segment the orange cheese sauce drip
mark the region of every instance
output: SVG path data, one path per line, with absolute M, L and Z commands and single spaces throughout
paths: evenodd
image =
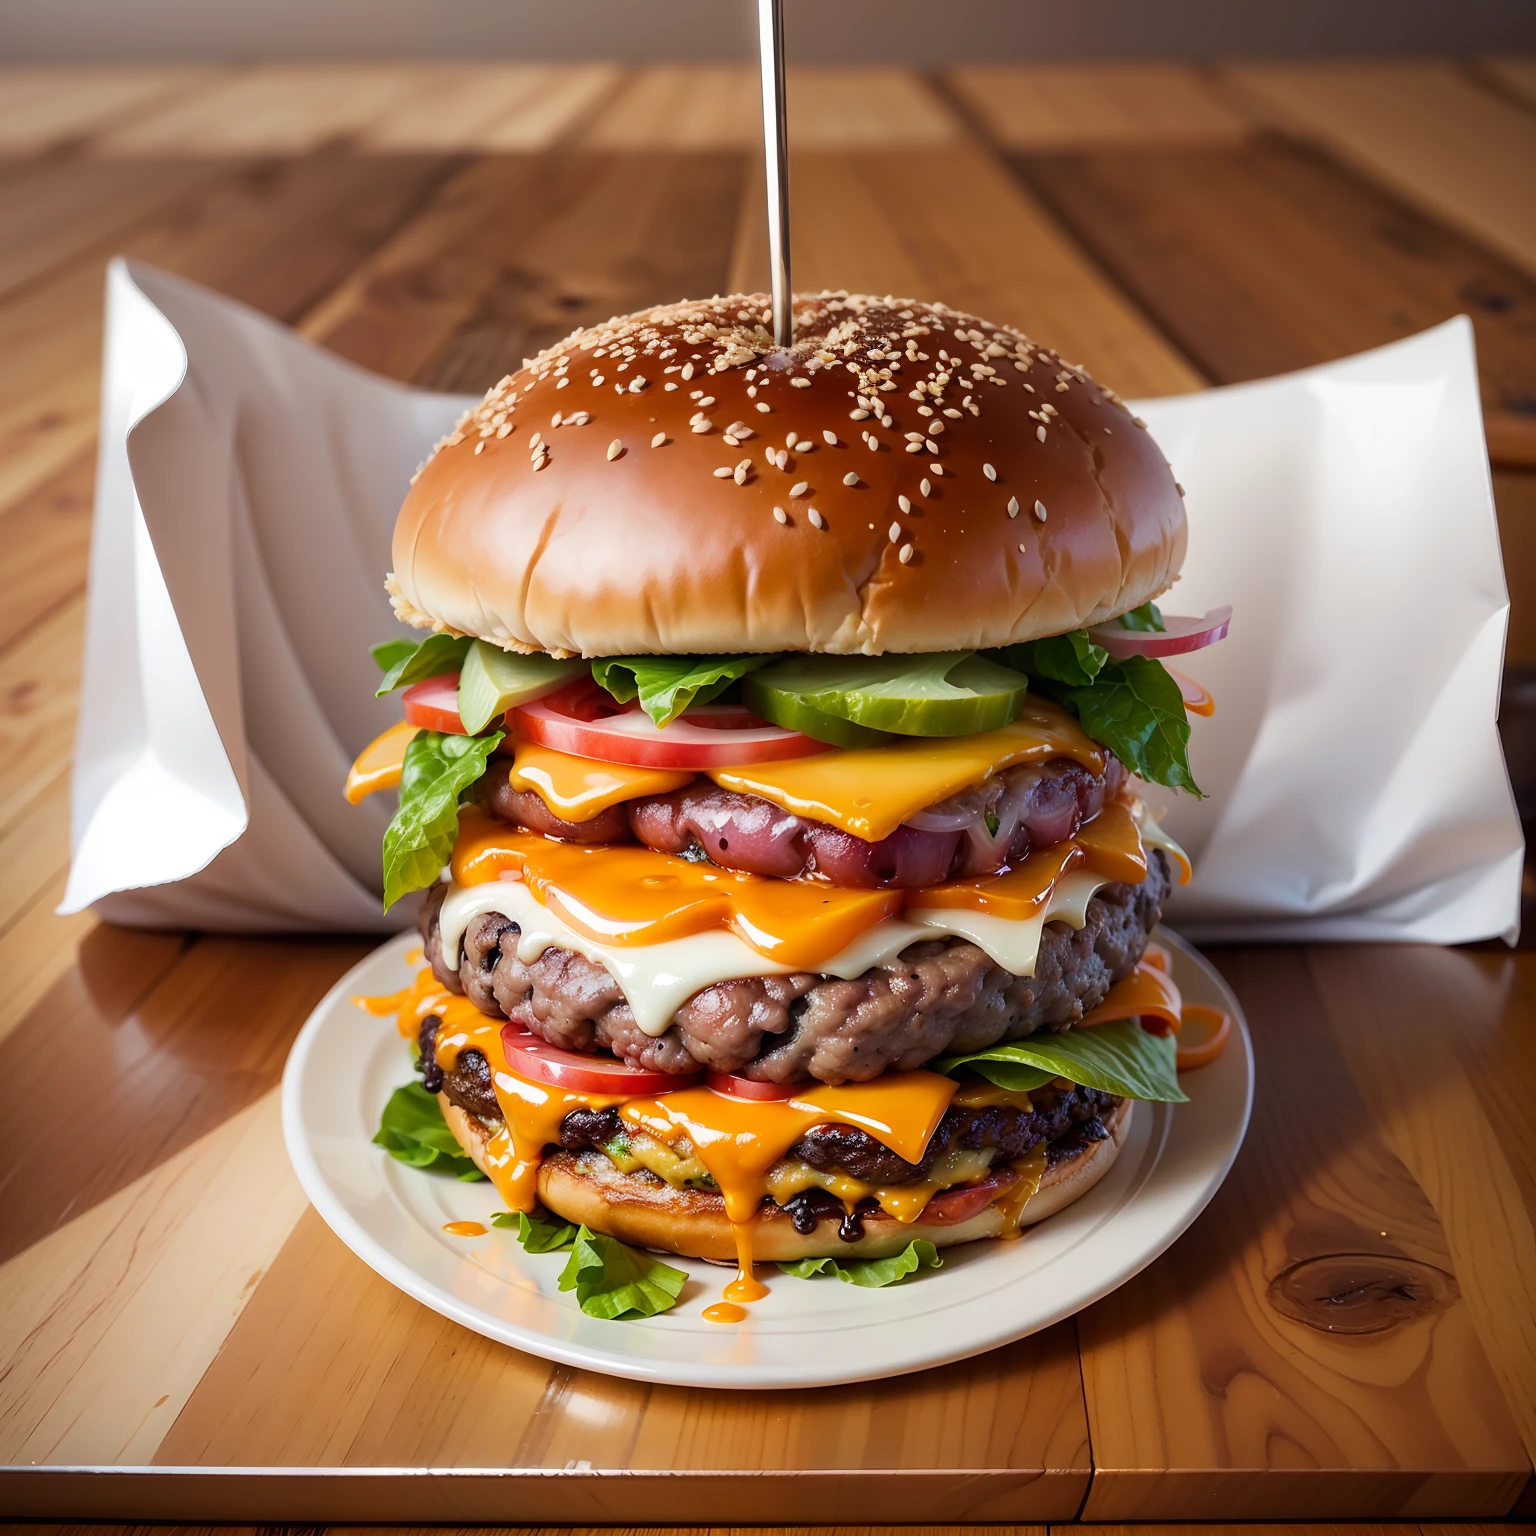
M 402 721 L 390 727 L 371 742 L 357 758 L 349 772 L 344 791 L 346 800 L 355 806 L 372 793 L 399 786 L 405 749 L 418 733 L 418 727 Z
M 920 1070 L 838 1087 L 817 1085 L 789 1100 L 764 1102 L 736 1099 L 706 1088 L 692 1088 L 650 1099 L 630 1099 L 619 1112 L 622 1120 L 668 1144 L 686 1134 L 701 1161 L 719 1185 L 729 1218 L 738 1224 L 750 1221 L 768 1191 L 767 1172 L 803 1134 L 817 1124 L 838 1123 L 862 1128 L 907 1161 L 918 1162 L 955 1093 L 955 1080 Z
M 459 886 L 475 886 L 506 878 L 522 879 L 542 903 L 589 940 L 616 946 L 650 945 L 713 930 L 729 929 L 763 957 L 796 968 L 814 969 L 880 922 L 911 908 L 965 908 L 1026 920 L 1046 906 L 1060 877 L 1079 867 L 1108 880 L 1139 883 L 1146 878 L 1147 858 L 1140 831 L 1141 803 L 1124 798 L 1110 803 L 1071 840 L 1036 853 L 1003 875 L 956 881 L 924 890 L 853 889 L 811 880 L 771 879 L 678 858 L 636 845 L 590 846 L 561 842 L 518 830 L 476 809 L 465 809 L 450 869 Z
M 727 1302 L 720 1302 L 704 1308 L 701 1314 L 704 1320 L 718 1324 L 734 1324 L 745 1320 L 748 1314 L 743 1307 Z
M 1136 1017 L 1159 1022 L 1164 1027 L 1153 1031 L 1160 1034 L 1179 1031 L 1183 1010 L 1181 994 L 1171 975 L 1156 964 L 1143 958 L 1130 974 L 1111 988 L 1103 1003 L 1088 1012 L 1075 1027 L 1080 1028 Z
M 635 798 L 669 793 L 693 781 L 694 772 L 639 768 L 601 762 L 561 752 L 518 738 L 514 745 L 509 780 L 513 788 L 536 792 L 555 815 L 575 823 L 590 821 L 610 806 Z
M 465 1237 L 472 1237 L 484 1235 L 490 1230 L 480 1222 L 471 1220 L 459 1220 L 443 1224 L 442 1230 L 451 1235 Z
M 708 776 L 723 787 L 765 798 L 793 813 L 829 823 L 871 842 L 885 838 L 914 813 L 1012 766 L 1066 756 L 1097 774 L 1103 771 L 1104 753 L 1069 714 L 1054 704 L 1030 696 L 1019 719 L 1001 730 L 954 738 L 911 738 L 868 749 L 836 749 L 806 758 L 712 770 Z

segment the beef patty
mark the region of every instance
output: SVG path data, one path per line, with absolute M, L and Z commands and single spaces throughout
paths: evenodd
M 1042 1030 L 1063 1031 L 1098 1004 L 1140 959 L 1169 885 L 1169 866 L 1160 850 L 1149 850 L 1147 879 L 1139 885 L 1108 884 L 1088 903 L 1085 924 L 1078 931 L 1059 921 L 1044 926 L 1034 977 L 1014 977 L 977 946 L 959 937 L 920 942 L 851 981 L 807 972 L 729 980 L 704 988 L 682 1004 L 665 1033 L 653 1038 L 640 1030 L 617 982 L 606 969 L 569 950 L 552 947 L 528 964 L 516 955 L 517 925 L 498 913 L 477 916 L 465 932 L 457 971 L 444 965 L 438 915 L 447 887 L 436 886 L 422 907 L 420 922 L 427 960 L 443 986 L 468 996 L 485 1014 L 516 1021 L 552 1044 L 579 1051 L 609 1050 L 635 1067 L 680 1074 L 706 1067 L 775 1083 L 867 1081 L 888 1070 L 913 1070 L 942 1054 L 975 1051 Z
M 949 1107 L 918 1163 L 910 1163 L 861 1128 L 839 1124 L 815 1125 L 793 1144 L 786 1155 L 826 1172 L 838 1172 L 871 1184 L 889 1186 L 920 1180 L 949 1149 L 995 1149 L 997 1164 L 1023 1157 L 1044 1141 L 1058 1159 L 1104 1138 L 1103 1119 L 1121 1100 L 1095 1088 L 1048 1086 L 1032 1092 L 1030 1110 L 1007 1105 Z M 475 1050 L 463 1050 L 451 1072 L 441 1068 L 434 1057 L 438 1019 L 427 1018 L 419 1034 L 424 1085 L 480 1119 L 494 1123 L 502 1118 L 485 1055 Z M 578 1108 L 567 1113 L 559 1127 L 558 1144 L 568 1152 L 591 1148 L 602 1151 L 625 1131 L 617 1110 Z

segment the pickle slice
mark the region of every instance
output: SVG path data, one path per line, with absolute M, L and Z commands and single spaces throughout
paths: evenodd
M 795 694 L 772 688 L 758 688 L 758 674 L 753 674 L 742 680 L 743 701 L 751 712 L 783 728 L 798 731 L 812 739 L 836 746 L 852 748 L 865 748 L 883 745 L 890 739 L 889 733 L 864 726 L 817 709 Z
M 955 737 L 998 729 L 1018 718 L 1023 708 L 1029 680 L 1022 674 L 968 651 L 875 657 L 793 656 L 776 662 L 744 679 L 748 701 L 754 711 L 776 722 L 815 736 L 817 731 L 795 719 L 795 711 L 815 713 L 876 731 L 920 737 Z
M 522 655 L 508 652 L 481 640 L 475 640 L 466 652 L 459 675 L 458 712 L 467 732 L 474 735 L 505 710 L 540 697 L 588 670 L 591 664 L 581 659 L 557 660 L 544 654 Z

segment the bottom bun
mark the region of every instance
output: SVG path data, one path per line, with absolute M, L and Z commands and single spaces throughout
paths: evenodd
M 561 1218 L 635 1246 L 725 1263 L 736 1261 L 735 1233 L 720 1195 L 709 1191 L 675 1188 L 649 1176 L 625 1174 L 600 1152 L 590 1149 L 579 1152 L 549 1151 L 537 1176 L 541 1203 Z M 918 1221 L 903 1224 L 879 1210 L 859 1216 L 865 1236 L 851 1243 L 838 1238 L 839 1217 L 828 1214 L 808 1233 L 797 1232 L 787 1212 L 771 1204 L 763 1208 L 752 1230 L 753 1257 L 762 1262 L 786 1262 L 815 1257 L 878 1258 L 901 1252 L 914 1239 L 924 1239 L 940 1247 L 1004 1235 L 1013 1228 L 996 1202 L 959 1220 L 945 1220 L 941 1194 Z M 1025 1204 L 1019 1226 L 1032 1225 L 1060 1211 L 1089 1191 L 1111 1169 L 1129 1132 L 1132 1102 L 1122 1099 L 1104 1120 L 1109 1135 L 1049 1167 L 1036 1193 Z M 491 1132 L 483 1123 L 444 1098 L 441 1102 L 446 1122 L 469 1156 L 487 1173 L 484 1154 Z

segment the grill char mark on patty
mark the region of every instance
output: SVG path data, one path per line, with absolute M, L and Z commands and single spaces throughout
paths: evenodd
M 474 918 L 463 937 L 460 968 L 452 971 L 443 962 L 439 917 L 446 886 L 431 891 L 419 917 L 426 958 L 443 986 L 466 995 L 488 1016 L 510 1018 L 556 1046 L 588 1052 L 606 1049 L 638 1068 L 688 1074 L 702 1066 L 774 1083 L 867 1081 L 888 1070 L 913 1070 L 942 1054 L 971 1052 L 1036 1032 L 1065 1030 L 1098 1004 L 1141 957 L 1170 881 L 1164 854 L 1149 849 L 1148 878 L 1140 885 L 1108 884 L 1089 902 L 1082 930 L 1054 921 L 1044 926 L 1034 977 L 1017 977 L 999 967 L 979 947 L 962 939 L 924 941 L 851 981 L 808 972 L 719 982 L 691 996 L 659 1038 L 641 1032 L 617 982 L 605 969 L 568 950 L 552 947 L 531 963 L 516 958 L 517 924 L 495 912 Z

